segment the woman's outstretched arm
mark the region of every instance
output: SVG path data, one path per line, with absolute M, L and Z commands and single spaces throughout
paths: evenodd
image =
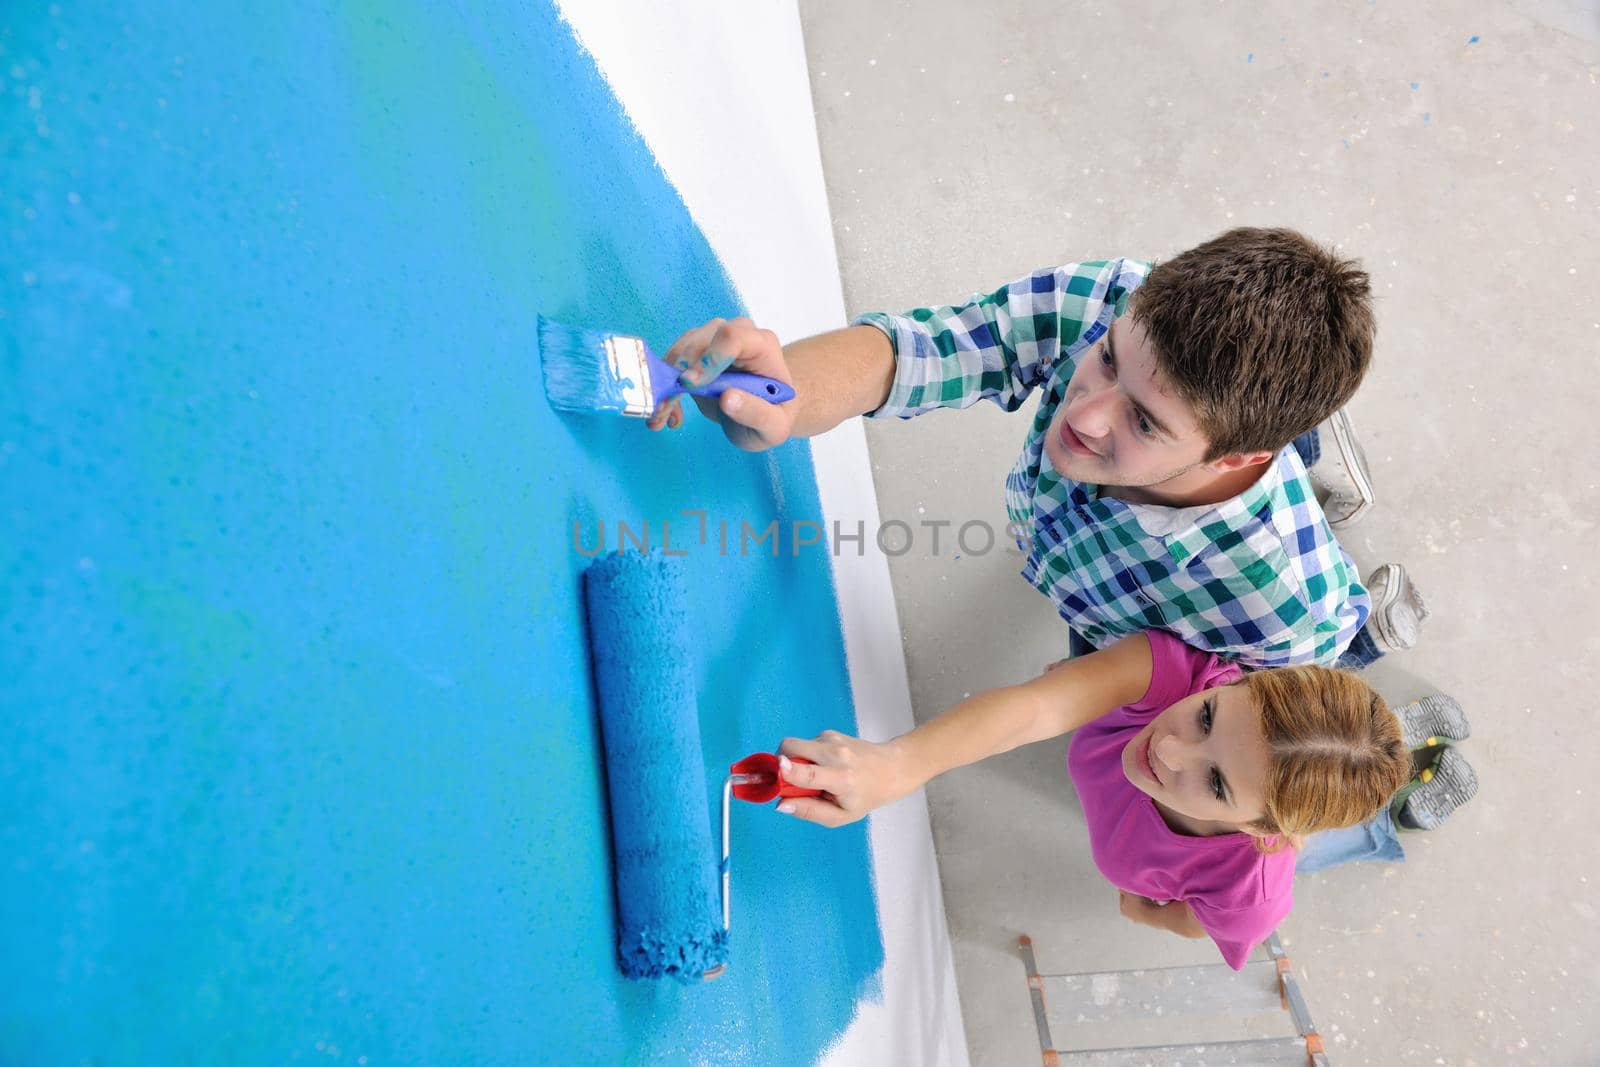
M 1097 652 L 1064 662 L 1028 682 L 978 693 L 904 735 L 880 744 L 828 730 L 811 740 L 784 739 L 779 754 L 807 758 L 811 764 L 787 763 L 783 776 L 793 784 L 824 791 L 820 797 L 787 799 L 778 810 L 829 826 L 844 825 L 915 791 L 938 774 L 1027 744 L 1060 736 L 1114 709 L 1141 699 L 1149 688 L 1152 664 L 1148 639 L 1135 634 Z

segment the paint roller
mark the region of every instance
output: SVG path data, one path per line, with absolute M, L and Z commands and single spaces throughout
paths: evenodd
M 685 982 L 714 979 L 725 971 L 729 955 L 728 854 L 730 797 L 758 803 L 785 796 L 817 795 L 780 779 L 776 755 L 757 753 L 734 764 L 722 788 L 720 888 L 718 882 L 706 803 L 706 781 L 694 681 L 683 560 L 658 551 L 606 555 L 584 571 L 584 588 L 604 750 L 615 866 L 619 962 L 624 975 L 636 978 L 672 977 Z

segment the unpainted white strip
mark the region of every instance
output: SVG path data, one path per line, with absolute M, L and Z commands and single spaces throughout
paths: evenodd
M 725 0 L 664 5 L 610 0 L 562 0 L 561 9 L 728 272 L 753 319 L 787 341 L 844 325 L 844 307 L 815 126 L 799 13 L 795 0 Z M 886 957 L 882 1003 L 863 1003 L 850 1027 L 822 1059 L 828 1067 L 889 1062 L 962 1067 L 968 1062 L 942 897 L 925 800 L 920 793 L 871 817 L 869 835 Z M 850 542 L 832 562 L 860 733 L 871 739 L 887 739 L 913 727 L 901 636 L 886 560 L 874 541 L 879 516 L 862 425 L 856 419 L 811 442 L 824 519 L 851 534 L 861 522 L 866 540 L 860 556 Z

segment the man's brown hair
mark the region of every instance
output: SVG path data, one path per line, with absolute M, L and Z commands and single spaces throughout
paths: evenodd
M 1193 406 L 1210 446 L 1205 460 L 1242 452 L 1277 451 L 1339 409 L 1354 393 L 1370 363 L 1374 331 L 1369 278 L 1356 261 L 1340 258 L 1290 229 L 1235 228 L 1156 266 L 1132 297 L 1129 312 L 1146 331 L 1162 370 L 1180 397 Z

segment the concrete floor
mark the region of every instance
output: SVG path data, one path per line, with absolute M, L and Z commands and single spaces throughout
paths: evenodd
M 1600 861 L 1583 838 L 1600 754 L 1591 705 L 1597 684 L 1595 527 L 1600 392 L 1591 367 L 1600 345 L 1600 10 L 1589 2 L 1229 4 L 803 0 L 814 100 L 849 312 L 959 299 L 1048 263 L 1121 255 L 1162 258 L 1235 224 L 1291 224 L 1362 259 L 1374 277 L 1381 315 L 1378 360 L 1352 409 L 1372 463 L 1381 504 L 1344 542 L 1364 571 L 1393 558 L 1409 566 L 1435 613 L 1418 648 L 1373 669 L 1375 683 L 1395 702 L 1438 689 L 1458 695 L 1476 725 L 1465 750 L 1483 782 L 1480 797 L 1440 831 L 1411 840 L 1405 866 L 1355 866 L 1298 880 L 1296 909 L 1283 930 L 1335 1063 L 1595 1063 L 1600 1002 Z M 970 1050 L 975 1065 L 1038 1063 L 1038 1048 L 1015 937 L 1030 932 L 1046 972 L 1212 961 L 1212 948 L 1126 924 L 1088 855 L 1078 806 L 1055 742 L 951 774 L 928 789 Z M 1021 557 L 1001 549 L 956 560 L 924 538 L 891 564 L 917 716 L 926 719 L 972 691 L 1017 680 L 1064 653 L 1066 632 L 1047 601 L 1016 576 Z M 1004 522 L 1002 486 L 1028 422 L 989 406 L 867 428 L 884 519 Z

